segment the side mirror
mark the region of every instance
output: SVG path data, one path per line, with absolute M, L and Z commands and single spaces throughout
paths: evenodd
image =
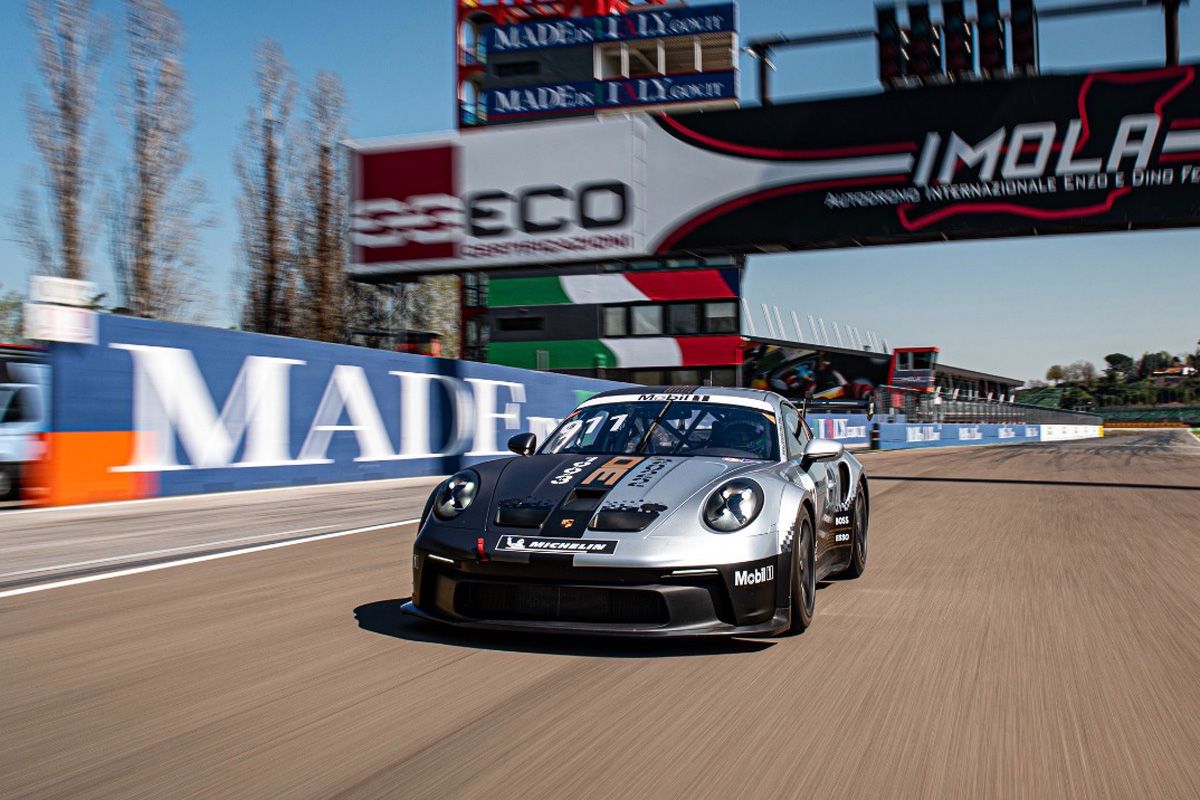
M 842 443 L 828 439 L 812 439 L 805 446 L 802 458 L 805 463 L 834 460 L 840 458 L 844 453 L 844 447 Z
M 527 456 L 531 455 L 536 451 L 537 445 L 537 439 L 535 434 L 531 433 L 523 433 L 513 436 L 508 442 L 508 449 L 517 454 L 523 456 Z

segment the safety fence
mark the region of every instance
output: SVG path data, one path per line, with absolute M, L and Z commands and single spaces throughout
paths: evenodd
M 1101 426 L 1104 420 L 1095 414 L 979 398 L 957 398 L 940 393 L 923 392 L 907 388 L 888 386 L 880 386 L 877 397 L 877 413 L 887 416 L 892 421 L 925 424 L 986 424 L 993 423 L 1016 424 L 1020 423 L 1039 424 Z

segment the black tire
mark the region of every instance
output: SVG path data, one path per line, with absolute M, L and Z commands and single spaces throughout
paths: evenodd
M 853 526 L 851 542 L 851 558 L 846 568 L 836 576 L 845 579 L 854 579 L 859 577 L 865 572 L 868 550 L 869 508 L 864 494 L 860 488 L 856 495 L 852 508 Z
M 791 608 L 788 635 L 796 635 L 802 633 L 811 625 L 815 604 L 816 585 L 815 578 L 815 540 L 812 523 L 807 514 L 804 514 L 794 542 L 791 576 L 790 599 Z

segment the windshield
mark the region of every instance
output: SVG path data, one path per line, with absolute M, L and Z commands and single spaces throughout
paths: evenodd
M 542 449 L 543 453 L 613 454 L 633 454 L 736 457 L 758 459 L 776 459 L 778 450 L 773 416 L 764 410 L 709 402 L 655 401 L 610 402 L 578 409 L 552 434 Z

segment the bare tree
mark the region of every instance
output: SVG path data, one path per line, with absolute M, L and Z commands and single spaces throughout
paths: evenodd
M 243 305 L 243 325 L 250 330 L 275 334 L 286 334 L 292 331 L 291 313 L 295 303 L 295 269 L 288 245 L 292 226 L 289 199 L 288 175 L 293 171 L 287 159 L 293 148 L 288 136 L 290 118 L 295 91 L 294 79 L 277 43 L 267 39 L 259 46 L 257 74 L 258 104 L 249 109 L 240 148 L 235 157 L 235 167 L 241 188 L 237 204 L 240 219 L 243 278 L 245 286 Z
M 459 278 L 455 275 L 426 276 L 412 289 L 409 323 L 412 328 L 438 333 L 441 343 L 441 353 L 444 357 L 457 358 L 460 354 L 460 328 L 459 321 L 460 291 Z
M 110 204 L 110 239 L 112 263 L 125 307 L 136 316 L 196 320 L 204 315 L 206 293 L 196 272 L 200 228 L 212 223 L 198 214 L 206 198 L 202 180 L 184 177 L 183 171 L 190 157 L 184 136 L 191 124 L 190 101 L 181 60 L 184 39 L 182 27 L 176 14 L 161 0 L 126 0 L 126 31 L 128 42 L 128 75 L 123 85 L 122 120 L 129 130 L 133 153 L 120 189 L 114 192 Z
M 37 42 L 37 63 L 43 86 L 43 93 L 28 92 L 26 105 L 30 136 L 43 164 L 49 225 L 43 225 L 38 203 L 32 192 L 21 198 L 15 226 L 18 239 L 23 242 L 38 271 L 78 279 L 86 277 L 85 237 L 82 202 L 94 178 L 93 154 L 98 147 L 94 141 L 89 142 L 99 68 L 107 50 L 108 30 L 105 20 L 93 13 L 90 0 L 28 0 L 27 6 Z
M 19 342 L 24 340 L 23 321 L 23 306 L 25 298 L 19 291 L 4 292 L 0 284 L 0 341 L 7 342 Z
M 345 175 L 339 155 L 339 142 L 344 136 L 344 95 L 341 82 L 336 75 L 321 70 L 317 75 L 308 97 L 308 115 L 303 125 L 296 223 L 296 242 L 297 264 L 301 281 L 299 306 L 304 312 L 297 331 L 310 338 L 328 341 L 340 341 L 346 337 L 345 322 L 347 315 L 347 281 L 345 275 L 345 227 L 344 198 L 346 194 Z

